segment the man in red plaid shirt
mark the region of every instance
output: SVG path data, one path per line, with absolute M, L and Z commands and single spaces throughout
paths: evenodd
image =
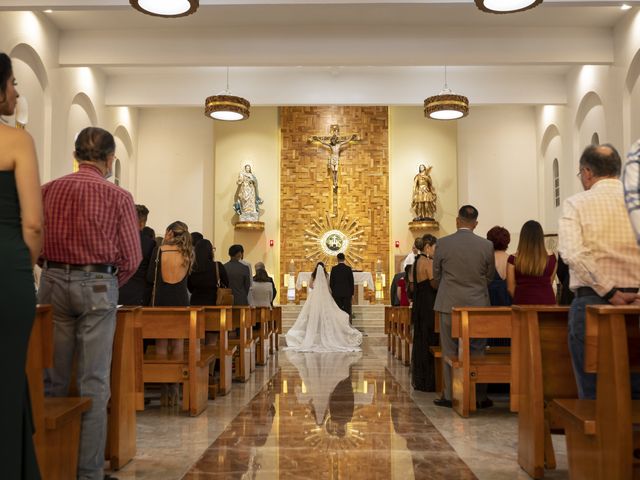
M 79 163 L 79 171 L 48 183 L 42 187 L 46 231 L 42 257 L 43 270 L 39 292 L 39 302 L 53 305 L 54 325 L 54 366 L 46 374 L 46 392 L 48 396 L 67 396 L 68 392 L 74 354 L 77 358 L 77 387 L 79 395 L 92 398 L 92 409 L 83 415 L 77 478 L 85 480 L 104 480 L 103 468 L 107 426 L 107 404 L 110 397 L 110 368 L 119 286 L 125 283 L 135 272 L 142 258 L 136 210 L 130 193 L 106 180 L 111 175 L 115 154 L 115 144 L 113 136 L 103 129 L 90 127 L 83 130 L 76 139 L 74 156 Z

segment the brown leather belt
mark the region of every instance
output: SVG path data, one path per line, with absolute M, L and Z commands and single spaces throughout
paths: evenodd
M 592 296 L 596 296 L 602 298 L 599 294 L 594 291 L 591 287 L 578 287 L 575 293 L 577 297 Z M 616 287 L 616 289 L 622 292 L 629 293 L 637 293 L 639 288 L 624 288 Z

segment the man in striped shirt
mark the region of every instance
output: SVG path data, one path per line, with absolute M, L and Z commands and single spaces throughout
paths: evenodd
M 562 216 L 559 221 L 559 252 L 570 269 L 570 288 L 576 295 L 571 304 L 569 316 L 569 345 L 580 398 L 594 399 L 596 392 L 596 375 L 584 372 L 584 342 L 586 305 L 605 304 L 622 305 L 632 303 L 638 298 L 637 292 L 640 285 L 640 252 L 626 211 L 622 183 L 619 178 L 622 163 L 618 152 L 610 145 L 593 145 L 586 148 L 582 155 L 578 174 L 585 191 L 574 195 L 564 201 Z M 640 391 L 640 378 L 632 376 L 632 390 L 637 395 Z
M 77 360 L 77 389 L 80 395 L 92 398 L 91 410 L 83 415 L 78 464 L 78 478 L 84 480 L 104 480 L 103 471 L 107 421 L 107 405 L 110 395 L 110 368 L 119 286 L 125 283 L 135 272 L 142 258 L 136 211 L 131 194 L 106 180 L 110 176 L 115 156 L 115 144 L 113 136 L 103 129 L 90 127 L 83 130 L 76 139 L 74 156 L 79 163 L 79 171 L 48 183 L 42 189 L 45 218 L 45 237 L 42 258 L 43 269 L 39 293 L 39 303 L 52 304 L 54 320 L 54 366 L 46 374 L 45 390 L 48 396 L 67 396 L 75 353 Z

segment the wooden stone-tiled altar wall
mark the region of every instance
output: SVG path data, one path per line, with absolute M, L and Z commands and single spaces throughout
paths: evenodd
M 359 106 L 323 107 L 280 107 L 281 145 L 281 223 L 280 272 L 288 273 L 290 260 L 294 259 L 296 272 L 311 271 L 315 264 L 314 260 L 304 260 L 304 230 L 310 227 L 312 221 L 332 212 L 332 181 L 327 169 L 328 149 L 306 141 L 309 137 L 315 135 L 329 135 L 330 125 L 339 124 L 341 135 L 359 134 L 361 140 L 344 148 L 340 156 L 338 187 L 338 217 L 344 212 L 352 219 L 357 219 L 364 232 L 362 239 L 365 243 L 362 253 L 363 261 L 352 265 L 353 268 L 374 273 L 377 259 L 383 261 L 383 272 L 388 275 L 389 243 L 389 201 L 388 108 L 376 106 Z M 286 302 L 286 292 L 281 288 L 281 301 Z

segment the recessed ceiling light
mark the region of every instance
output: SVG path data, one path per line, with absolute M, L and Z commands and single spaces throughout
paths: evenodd
M 51 9 L 48 9 L 44 10 L 44 13 L 53 13 L 53 10 Z
M 622 4 L 620 8 L 625 11 L 631 9 L 632 7 L 630 5 L 626 4 Z
M 172 18 L 186 16 L 195 12 L 199 6 L 199 0 L 129 0 L 131 5 L 136 9 L 146 14 L 159 17 Z
M 542 3 L 543 0 L 475 0 L 476 5 L 480 10 L 491 13 L 502 14 L 519 12 L 527 10 L 535 7 Z

